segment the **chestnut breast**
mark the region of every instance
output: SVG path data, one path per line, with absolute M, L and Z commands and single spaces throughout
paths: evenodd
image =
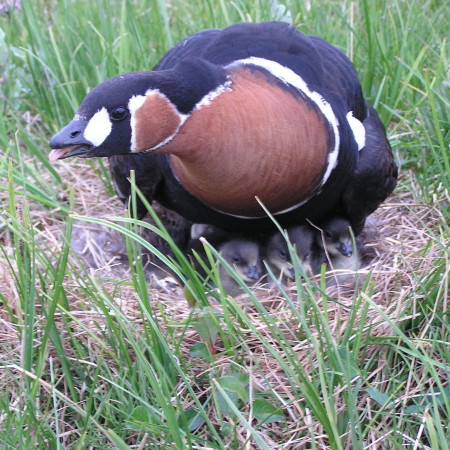
M 238 67 L 231 73 L 231 85 L 212 100 L 195 109 L 174 138 L 158 152 L 169 153 L 173 172 L 184 188 L 208 206 L 225 213 L 245 217 L 261 217 L 266 215 L 255 198 L 257 196 L 272 213 L 279 213 L 305 201 L 320 187 L 327 167 L 328 153 L 334 145 L 334 135 L 329 123 L 314 102 L 296 89 L 273 76 L 260 70 Z

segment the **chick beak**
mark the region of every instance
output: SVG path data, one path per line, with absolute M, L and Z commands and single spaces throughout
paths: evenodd
M 348 257 L 352 256 L 353 252 L 353 249 L 351 244 L 344 242 L 341 241 L 338 248 L 339 252 L 344 256 Z
M 245 274 L 248 278 L 252 280 L 256 280 L 260 278 L 261 276 L 260 272 L 258 269 L 256 265 L 249 265 L 246 270 Z
M 295 279 L 295 268 L 292 266 L 290 266 L 289 269 L 289 274 L 291 279 Z M 303 272 L 306 270 L 302 263 L 301 264 L 297 266 L 298 270 L 299 273 L 302 278 L 303 276 Z
M 52 150 L 49 155 L 49 160 L 53 162 L 54 161 L 74 156 L 84 157 L 88 156 L 89 152 L 95 147 L 91 142 L 84 138 L 84 131 L 88 123 L 87 121 L 79 120 L 73 120 L 58 133 L 51 138 L 50 143 Z

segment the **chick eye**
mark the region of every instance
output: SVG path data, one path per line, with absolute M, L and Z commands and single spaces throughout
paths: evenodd
M 241 259 L 239 256 L 235 255 L 232 259 L 233 259 L 233 263 L 236 264 L 240 263 Z
M 329 231 L 325 231 L 325 237 L 329 239 L 333 238 L 332 237 L 332 233 Z
M 112 110 L 110 114 L 110 118 L 115 121 L 120 121 L 126 118 L 128 114 L 128 110 L 124 107 L 122 106 L 118 106 Z
M 287 256 L 287 254 L 285 250 L 284 249 L 280 249 L 279 253 L 282 258 L 286 258 Z

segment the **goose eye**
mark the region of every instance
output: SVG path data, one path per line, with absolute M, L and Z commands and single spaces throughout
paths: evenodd
M 128 114 L 128 110 L 124 107 L 122 106 L 118 106 L 112 110 L 110 114 L 110 118 L 115 121 L 120 121 L 126 118 Z

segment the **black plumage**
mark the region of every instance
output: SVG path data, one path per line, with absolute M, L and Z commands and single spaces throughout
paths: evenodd
M 355 171 L 349 179 L 349 183 L 343 194 L 342 205 L 342 214 L 349 219 L 354 235 L 359 235 L 363 229 L 366 217 L 375 211 L 394 189 L 397 183 L 398 170 L 393 158 L 389 143 L 384 133 L 384 127 L 376 112 L 372 106 L 366 103 L 367 115 L 363 122 L 365 133 L 366 146 L 359 152 Z
M 272 223 L 255 201 L 255 194 L 260 197 L 283 226 L 299 225 L 308 219 L 319 221 L 338 212 L 347 218 L 358 235 L 366 218 L 395 188 L 397 171 L 384 128 L 375 111 L 364 99 L 354 66 L 342 52 L 318 37 L 304 35 L 286 24 L 273 22 L 257 24 L 238 24 L 223 30 L 205 30 L 185 39 L 170 49 L 152 71 L 121 75 L 101 84 L 87 95 L 73 121 L 50 140 L 52 160 L 73 156 L 108 156 L 116 192 L 126 202 L 130 192 L 128 177 L 131 169 L 135 170 L 137 184 L 149 201 L 155 200 L 194 222 L 209 223 L 225 229 L 243 231 L 273 227 Z M 288 124 L 279 121 L 290 119 L 288 112 L 283 116 L 285 105 L 277 105 L 276 98 L 283 96 L 296 110 L 291 114 L 299 120 Z M 164 122 L 158 127 L 158 111 L 164 113 Z M 138 212 L 141 217 L 146 211 L 138 201 Z M 266 134 L 269 147 L 262 148 Z M 149 96 L 160 108 L 155 111 Z M 148 135 L 148 128 L 158 137 Z M 100 131 L 94 132 L 93 121 Z M 208 160 L 212 150 L 218 150 Z

